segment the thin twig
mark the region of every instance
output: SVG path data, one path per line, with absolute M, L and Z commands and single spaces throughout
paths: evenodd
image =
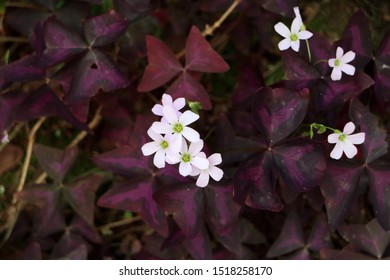
M 203 32 L 202 31 L 202 36 L 205 37 L 209 35 L 213 35 L 214 31 L 222 25 L 222 24 L 226 19 L 234 10 L 241 2 L 243 0 L 235 0 L 231 5 L 218 20 L 214 22 L 211 26 L 207 24 Z M 183 57 L 185 53 L 185 49 L 182 50 L 175 56 L 179 59 Z
M 100 231 L 105 231 L 113 228 L 122 226 L 130 224 L 141 220 L 141 218 L 140 216 L 136 216 L 136 217 L 126 219 L 113 222 L 107 224 L 99 227 Z
M 30 132 L 28 137 L 28 141 L 26 150 L 26 154 L 24 163 L 22 169 L 20 178 L 19 183 L 16 189 L 16 192 L 20 192 L 22 190 L 26 180 L 28 170 L 30 163 L 32 151 L 35 140 L 36 134 L 39 129 L 46 119 L 46 118 L 43 117 L 38 120 L 35 124 Z M 15 197 L 14 200 L 16 199 Z
M 28 38 L 22 37 L 18 37 L 4 36 L 0 36 L 0 42 L 4 42 L 21 43 L 27 43 L 29 42 Z

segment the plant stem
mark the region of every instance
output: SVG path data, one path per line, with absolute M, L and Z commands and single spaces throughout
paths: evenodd
M 22 37 L 18 37 L 4 36 L 0 36 L 0 42 L 4 43 L 4 42 L 21 43 L 27 43 L 29 42 L 28 38 Z
M 310 41 L 306 40 L 306 43 L 308 55 L 308 59 L 311 64 L 311 52 L 309 42 Z
M 142 220 L 140 216 L 136 216 L 136 217 L 126 219 L 113 222 L 107 224 L 99 227 L 99 230 L 102 231 L 103 231 L 117 227 L 118 227 L 130 224 L 135 222 L 140 221 Z

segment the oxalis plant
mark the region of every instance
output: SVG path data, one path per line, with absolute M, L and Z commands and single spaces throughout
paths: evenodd
M 197 1 L 175 0 L 35 0 L 31 1 L 8 1 L 0 8 L 3 22 L 1 31 L 0 100 L 0 258 L 9 259 L 385 259 L 390 257 L 390 164 L 387 138 L 390 94 L 390 33 L 384 33 L 387 15 L 384 3 L 374 5 L 363 1 L 318 1 L 217 0 Z

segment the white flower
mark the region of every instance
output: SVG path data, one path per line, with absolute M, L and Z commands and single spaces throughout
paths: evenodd
M 162 105 L 158 104 L 154 105 L 154 106 L 152 109 L 152 111 L 155 115 L 163 117 L 162 121 L 165 122 L 166 122 L 166 120 L 163 116 L 163 108 L 167 106 L 172 106 L 175 110 L 176 113 L 179 118 L 181 114 L 180 110 L 185 106 L 185 99 L 183 98 L 179 98 L 174 101 L 173 100 L 171 96 L 167 94 L 163 94 L 162 99 Z
M 340 47 L 337 47 L 336 54 L 336 58 L 329 59 L 328 64 L 329 66 L 333 68 L 331 75 L 331 79 L 334 81 L 340 80 L 342 76 L 342 72 L 352 76 L 355 74 L 355 67 L 349 64 L 348 63 L 354 60 L 356 54 L 352 51 L 348 51 L 348 52 L 344 54 L 344 50 Z
M 179 172 L 183 177 L 190 175 L 192 172 L 194 167 L 202 170 L 209 168 L 209 162 L 206 158 L 199 155 L 203 147 L 203 140 L 198 141 L 190 144 L 189 149 L 186 142 L 187 141 L 183 141 L 181 151 L 177 154 L 170 154 L 170 160 L 175 163 L 180 162 L 179 167 Z
M 306 29 L 304 23 L 303 25 L 303 21 L 300 13 L 299 7 L 294 7 L 293 10 L 294 10 L 295 18 L 298 18 L 300 22 L 300 30 L 304 30 Z
M 354 145 L 362 144 L 365 140 L 365 134 L 364 132 L 353 134 L 351 133 L 355 130 L 355 126 L 351 121 L 344 126 L 343 132 L 339 131 L 328 135 L 328 142 L 332 144 L 337 143 L 331 152 L 330 157 L 334 159 L 340 159 L 343 153 L 344 152 L 349 159 L 353 158 L 357 153 L 357 149 Z
M 2 144 L 9 143 L 9 137 L 7 131 L 3 131 L 3 135 L 0 142 Z
M 163 116 L 166 118 L 167 122 L 154 122 L 151 127 L 156 133 L 165 134 L 173 134 L 173 140 L 172 145 L 175 145 L 174 150 L 180 150 L 182 146 L 182 142 L 184 142 L 182 138 L 186 138 L 189 142 L 196 142 L 200 140 L 200 136 L 198 132 L 191 128 L 187 126 L 196 121 L 200 116 L 188 110 L 178 117 L 175 110 L 172 106 L 163 106 Z
M 173 140 L 173 136 L 170 134 L 163 136 L 155 132 L 150 128 L 147 133 L 154 141 L 144 144 L 141 149 L 144 156 L 148 156 L 155 153 L 154 157 L 153 162 L 156 167 L 161 168 L 165 167 L 165 162 L 172 164 L 167 155 L 176 153 L 180 152 L 178 150 L 174 150 Z
M 278 46 L 281 51 L 287 50 L 287 49 L 291 47 L 294 51 L 298 52 L 299 50 L 300 44 L 300 40 L 306 40 L 312 37 L 312 33 L 306 30 L 301 30 L 302 23 L 302 19 L 299 17 L 295 17 L 293 21 L 291 26 L 291 30 L 284 24 L 280 22 L 275 25 L 274 28 L 277 33 L 284 37 L 284 39 L 283 40 L 279 42 Z
M 205 187 L 208 185 L 210 176 L 216 181 L 220 181 L 223 176 L 223 171 L 219 168 L 215 166 L 219 164 L 222 162 L 221 154 L 217 153 L 216 153 L 207 158 L 209 163 L 209 167 L 205 169 L 200 169 L 196 167 L 193 167 L 191 174 L 191 176 L 199 176 L 195 184 L 199 187 Z M 206 158 L 206 157 L 205 153 L 201 152 L 198 156 L 204 158 Z

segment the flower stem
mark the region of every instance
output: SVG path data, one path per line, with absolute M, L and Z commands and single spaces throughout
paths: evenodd
M 310 41 L 306 40 L 306 43 L 308 55 L 308 59 L 311 64 L 311 52 L 309 42 Z

